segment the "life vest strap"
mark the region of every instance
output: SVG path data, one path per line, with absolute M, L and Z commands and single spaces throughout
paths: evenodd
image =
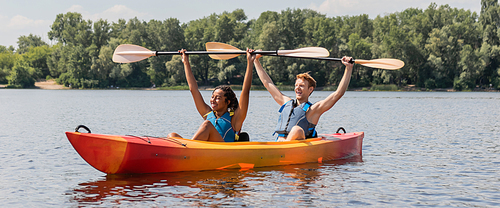
M 282 105 L 279 110 L 278 112 L 281 113 L 286 105 L 287 103 L 292 102 L 293 102 L 293 100 L 289 100 L 289 101 Z

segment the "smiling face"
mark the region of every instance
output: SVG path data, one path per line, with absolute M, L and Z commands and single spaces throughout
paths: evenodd
M 309 86 L 309 82 L 306 80 L 301 78 L 297 78 L 295 84 L 295 92 L 297 100 L 303 101 L 307 101 L 309 96 L 313 92 L 314 88 L 315 87 Z
M 213 93 L 211 98 L 210 101 L 211 106 L 212 110 L 217 111 L 223 109 L 227 109 L 230 102 L 229 99 L 228 101 L 224 95 L 224 91 L 220 89 L 216 89 Z

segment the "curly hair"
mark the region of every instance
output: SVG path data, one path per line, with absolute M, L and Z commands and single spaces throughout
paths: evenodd
M 212 91 L 215 92 L 215 90 L 219 89 L 223 91 L 224 91 L 224 96 L 226 99 L 226 101 L 230 101 L 228 108 L 233 111 L 238 108 L 239 104 L 238 103 L 238 99 L 237 99 L 235 94 L 231 87 L 227 85 L 222 85 L 218 86 Z

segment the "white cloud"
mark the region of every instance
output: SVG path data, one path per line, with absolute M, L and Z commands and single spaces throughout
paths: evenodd
M 82 14 L 83 19 L 89 19 L 93 21 L 96 21 L 100 19 L 108 20 L 108 22 L 115 22 L 119 19 L 123 19 L 128 20 L 132 18 L 137 17 L 140 19 L 145 19 L 148 15 L 148 13 L 142 13 L 131 9 L 124 5 L 115 5 L 112 7 L 100 13 L 91 14 L 91 13 L 85 10 L 82 6 L 78 5 L 74 5 L 65 11 L 70 12 L 77 12 L 81 14 Z
M 47 34 L 50 30 L 53 20 L 49 20 L 31 19 L 22 15 L 16 15 L 12 17 L 0 15 L 0 31 L 2 39 L 0 41 L 0 45 L 17 47 L 17 41 L 20 36 L 32 34 L 39 36 L 45 41 L 51 44 L 53 43 L 48 40 Z M 64 11 L 64 13 L 71 12 L 76 12 L 82 14 L 83 19 L 88 20 L 96 21 L 102 18 L 111 22 L 115 22 L 121 18 L 127 20 L 136 17 L 140 19 L 147 19 L 150 14 L 138 12 L 123 5 L 116 5 L 99 13 L 91 13 L 82 6 L 80 5 L 73 5 Z
M 8 46 L 13 45 L 11 46 L 17 47 L 17 41 L 20 36 L 25 35 L 33 34 L 41 37 L 44 41 L 48 42 L 47 33 L 50 28 L 52 21 L 46 20 L 39 20 L 31 19 L 27 17 L 20 15 L 16 15 L 11 18 L 4 16 L 0 15 L 0 25 L 3 25 L 0 28 L 0 32 L 2 35 L 2 41 L 0 45 Z
M 26 35 L 33 34 L 41 37 L 45 42 L 51 43 L 48 39 L 47 34 L 54 20 L 49 20 L 31 19 L 22 15 L 16 15 L 11 17 L 0 15 L 0 31 L 2 39 L 0 45 L 8 46 L 11 45 L 17 48 L 17 39 L 22 35 Z M 82 14 L 83 19 L 88 20 L 96 21 L 102 18 L 111 22 L 115 22 L 121 18 L 127 20 L 136 17 L 140 19 L 147 19 L 150 14 L 138 12 L 123 5 L 116 5 L 99 13 L 91 13 L 82 6 L 80 5 L 73 5 L 64 11 L 64 13 L 71 12 L 77 12 Z
M 142 19 L 148 15 L 147 13 L 143 13 L 135 11 L 123 5 L 116 5 L 111 8 L 106 10 L 103 12 L 99 14 L 99 18 L 106 19 L 107 19 L 111 21 L 116 21 L 121 18 L 127 20 L 132 18 L 137 17 L 140 19 Z
M 65 13 L 70 12 L 74 12 L 81 13 L 83 15 L 84 13 L 88 15 L 88 12 L 84 10 L 82 6 L 80 5 L 73 5 L 65 11 Z
M 328 14 L 334 16 L 338 16 L 355 10 L 359 8 L 359 2 L 357 1 L 343 0 L 326 0 L 318 6 L 317 7 L 315 3 L 310 4 L 310 8 L 317 11 L 321 13 Z
M 407 3 L 404 7 L 400 2 L 396 3 L 392 0 L 380 0 L 376 1 L 370 0 L 371 1 L 349 0 L 325 0 L 318 6 L 313 3 L 309 6 L 310 9 L 315 10 L 321 13 L 326 14 L 331 17 L 338 16 L 343 16 L 347 15 L 352 16 L 363 14 L 368 14 L 370 18 L 375 18 L 378 14 L 383 15 L 386 13 L 391 13 L 401 11 L 409 7 Z M 399 9 L 400 5 L 403 6 Z
M 50 26 L 51 22 L 46 20 L 36 20 L 30 19 L 26 17 L 20 15 L 16 15 L 11 19 L 10 20 L 7 26 L 10 29 L 18 30 L 30 28 L 36 28 Z
M 321 13 L 326 14 L 331 17 L 338 16 L 343 16 L 347 15 L 351 16 L 363 14 L 368 14 L 370 18 L 374 18 L 378 15 L 383 15 L 402 11 L 409 8 L 418 8 L 424 10 L 434 1 L 438 6 L 448 4 L 453 8 L 463 8 L 478 12 L 480 11 L 480 2 L 467 0 L 442 0 L 437 2 L 434 0 L 362 0 L 324 0 L 319 6 L 312 2 L 309 6 L 310 9 L 315 10 Z

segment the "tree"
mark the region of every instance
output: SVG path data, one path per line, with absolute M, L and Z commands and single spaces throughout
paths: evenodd
M 158 21 L 152 20 L 148 22 L 146 30 L 148 34 L 148 38 L 152 48 L 159 51 L 176 51 L 181 49 L 185 47 L 184 36 L 184 31 L 180 24 L 179 20 L 174 18 L 170 18 L 163 21 Z M 162 86 L 164 83 L 168 83 L 169 78 L 173 75 L 166 70 L 165 63 L 169 61 L 173 57 L 169 56 L 162 56 L 152 59 L 148 59 L 149 65 L 147 69 L 147 74 L 150 78 L 152 83 L 158 86 Z
M 174 56 L 171 60 L 165 63 L 165 66 L 166 70 L 170 76 L 167 80 L 168 81 L 164 82 L 162 86 L 173 86 L 182 83 L 186 83 L 186 81 L 184 71 L 184 66 L 181 60 L 181 56 Z
M 205 42 L 220 41 L 238 47 L 243 40 L 248 28 L 246 23 L 242 22 L 246 17 L 242 10 L 238 9 L 230 13 L 226 12 L 220 15 L 213 14 L 207 17 L 200 19 L 191 21 L 187 24 L 183 25 L 186 47 L 190 50 L 205 50 Z M 219 73 L 229 66 L 235 64 L 240 64 L 242 59 L 239 58 L 220 63 L 219 61 L 210 59 L 208 56 L 191 56 L 190 60 L 194 76 L 204 84 L 209 84 L 209 80 L 217 80 L 219 76 Z M 244 68 L 235 65 L 236 71 L 234 74 L 240 74 L 244 73 Z
M 280 29 L 279 34 L 282 39 L 281 42 L 281 47 L 288 49 L 292 49 L 297 47 L 301 45 L 304 41 L 305 33 L 303 29 L 303 24 L 305 20 L 304 15 L 300 9 L 295 9 L 293 10 L 289 8 L 288 9 L 281 11 L 280 17 L 277 24 Z
M 8 82 L 8 87 L 19 88 L 23 88 L 34 87 L 35 81 L 33 74 L 35 73 L 35 71 L 31 66 L 30 68 L 29 63 L 24 60 L 20 59 L 22 60 L 16 62 L 10 74 L 7 78 Z
M 111 25 L 111 29 L 109 33 L 109 37 L 112 38 L 123 39 L 122 34 L 125 34 L 122 32 L 126 29 L 127 23 L 128 22 L 124 19 L 118 19 L 118 22 L 112 22 Z
M 40 36 L 35 35 L 31 34 L 27 36 L 21 36 L 19 37 L 17 42 L 19 47 L 16 52 L 19 54 L 22 54 L 27 53 L 30 47 L 47 46 L 48 44 L 43 41 Z
M 26 53 L 22 54 L 22 58 L 32 67 L 36 73 L 33 75 L 37 75 L 33 78 L 38 79 L 45 78 L 50 75 L 50 71 L 48 66 L 47 63 L 47 59 L 50 55 L 52 51 L 51 47 L 47 45 L 41 45 L 43 46 L 30 47 L 28 51 Z
M 460 61 L 458 64 L 460 70 L 458 77 L 455 78 L 453 87 L 458 90 L 462 90 L 466 89 L 468 90 L 472 90 L 476 87 L 476 82 L 484 69 L 484 64 L 485 64 L 484 60 L 480 59 L 479 49 L 475 51 L 470 45 L 465 45 L 460 53 Z
M 274 27 L 277 29 L 277 22 L 279 18 L 279 16 L 278 12 L 271 11 L 267 11 L 262 13 L 261 13 L 258 19 L 256 20 L 250 21 L 248 26 L 249 28 L 245 42 L 248 46 L 250 48 L 257 48 L 265 50 L 269 50 L 259 45 L 260 43 L 260 37 L 263 30 L 264 25 L 267 24 L 274 22 Z M 278 47 L 272 47 L 275 49 L 279 47 L 280 42 L 280 40 L 276 38 L 273 41 L 277 43 Z M 275 36 L 279 36 L 279 34 L 277 34 L 277 30 Z
M 411 68 L 414 67 L 411 60 L 419 57 L 418 51 L 413 43 L 410 39 L 407 28 L 404 27 L 399 19 L 397 12 L 396 14 L 392 14 L 382 17 L 378 16 L 374 21 L 373 43 L 372 50 L 373 58 L 394 58 L 399 59 L 409 64 L 396 72 L 391 72 L 379 73 L 373 72 L 372 74 L 374 79 L 381 80 L 386 80 L 385 83 L 390 79 L 389 83 L 403 84 L 410 83 L 415 83 L 417 80 L 409 75 L 407 68 Z M 384 76 L 382 77 L 376 77 L 378 76 Z
M 323 16 L 318 16 L 314 17 L 307 18 L 304 22 L 303 28 L 305 32 L 305 45 L 310 46 L 317 46 L 324 47 L 330 50 L 330 52 L 338 52 L 338 44 L 339 40 L 338 36 L 339 34 L 338 19 L 327 18 Z
M 93 24 L 93 28 L 92 43 L 97 49 L 97 53 L 98 53 L 100 49 L 108 43 L 110 36 L 111 25 L 105 20 L 99 19 L 101 20 L 99 20 Z
M 274 50 L 279 49 L 281 44 L 279 32 L 279 28 L 276 23 L 276 21 L 271 21 L 273 22 L 268 22 L 263 25 L 261 34 L 260 35 L 258 39 L 258 43 L 257 48 L 259 48 L 265 50 Z
M 51 27 L 51 31 L 48 32 L 49 39 L 58 41 L 58 42 L 63 44 L 72 43 L 76 43 L 76 37 L 80 35 L 80 29 L 82 29 L 85 27 L 79 26 L 84 21 L 81 14 L 74 12 L 69 12 L 65 14 L 58 14 L 54 22 Z
M 116 45 L 114 44 L 110 44 L 104 46 L 100 49 L 98 57 L 94 57 L 92 60 L 91 68 L 90 66 L 92 76 L 94 79 L 99 80 L 99 87 L 104 88 L 109 86 L 112 81 L 109 77 L 110 77 L 110 74 L 115 67 L 120 66 L 112 62 L 113 49 L 112 46 Z
M 363 39 L 356 33 L 354 33 L 349 36 L 349 42 L 347 43 L 350 53 L 346 54 L 359 59 L 370 59 L 372 56 L 371 52 L 371 48 L 372 44 L 370 42 L 369 38 Z M 362 87 L 371 85 L 370 84 L 372 73 L 372 69 L 367 67 L 358 66 L 356 71 L 353 74 L 354 79 L 352 83 L 350 83 L 351 86 Z M 389 84 L 388 82 L 384 84 Z
M 8 82 L 7 78 L 10 73 L 10 72 L 16 61 L 19 57 L 19 54 L 14 53 L 14 51 L 12 47 L 8 48 L 4 46 L 0 46 L 0 83 L 8 83 Z
M 64 47 L 62 43 L 58 43 L 60 44 L 57 44 L 52 47 L 52 51 L 46 62 L 49 69 L 50 76 L 56 78 L 57 78 L 63 73 L 67 71 L 66 62 L 67 54 L 68 56 L 67 52 L 69 52 L 69 48 L 65 47 Z
M 458 63 L 460 59 L 461 42 L 453 31 L 451 27 L 447 25 L 440 29 L 434 29 L 429 38 L 426 45 L 426 48 L 430 54 L 428 60 L 433 69 L 432 77 L 436 82 L 436 87 L 445 87 L 452 86 L 453 80 L 457 74 L 456 70 L 458 67 Z
M 485 63 L 485 68 L 479 79 L 481 79 L 480 84 L 483 85 L 490 83 L 492 83 L 500 87 L 500 76 L 497 72 L 500 67 L 500 28 L 500 7 L 497 0 L 481 0 L 481 10 L 479 20 L 482 30 L 482 44 L 481 49 Z
M 60 77 L 57 80 L 58 83 L 62 83 L 66 86 L 70 86 L 73 88 L 93 88 L 98 86 L 98 80 L 92 79 L 91 66 L 91 59 L 83 45 L 74 45 L 70 43 L 70 44 L 64 46 L 68 51 L 65 55 L 65 62 L 66 72 L 62 73 Z

